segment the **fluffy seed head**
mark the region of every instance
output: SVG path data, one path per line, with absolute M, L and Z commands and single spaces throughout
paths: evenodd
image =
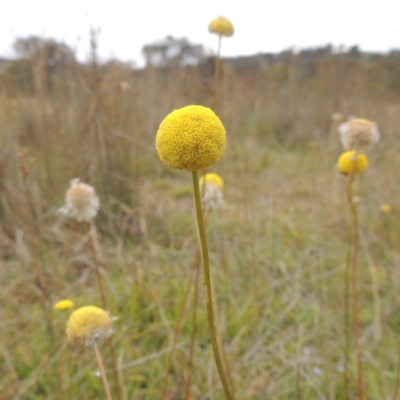
M 220 120 L 212 110 L 206 107 L 195 105 L 190 105 L 174 111 L 165 117 L 161 124 L 157 133 L 156 142 L 156 147 L 160 158 L 169 168 L 183 169 L 189 171 L 203 170 L 218 161 L 224 152 L 226 144 L 226 131 Z
M 58 211 L 80 222 L 83 221 L 90 222 L 97 214 L 100 207 L 100 203 L 95 191 L 94 187 L 91 186 L 80 181 L 80 180 L 76 178 L 70 181 L 70 185 L 66 193 L 65 200 L 65 205 L 60 209 Z
M 59 301 L 54 304 L 53 308 L 59 310 L 65 310 L 73 307 L 74 306 L 74 302 L 72 300 L 68 299 L 64 299 Z
M 362 151 L 368 149 L 372 147 L 379 141 L 380 135 L 376 123 L 365 119 L 357 118 L 353 118 L 348 121 L 339 125 L 338 129 L 340 136 L 341 141 L 343 146 L 345 150 L 351 150 Z
M 96 343 L 100 343 L 109 338 L 112 333 L 112 320 L 108 312 L 95 306 L 84 306 L 73 312 L 70 317 L 67 324 L 66 333 L 69 340 L 77 347 L 84 348 L 92 345 Z
M 220 189 L 218 185 L 213 183 L 207 183 L 203 189 L 203 191 L 201 187 L 201 199 L 203 206 L 205 210 L 216 210 L 220 208 L 223 204 L 223 193 Z
M 362 154 L 357 154 L 354 150 L 345 152 L 339 157 L 337 167 L 340 172 L 346 175 L 354 172 L 355 174 L 363 172 L 368 166 L 368 159 L 366 155 Z
M 234 35 L 234 27 L 231 21 L 227 18 L 223 16 L 218 16 L 209 23 L 208 29 L 210 33 L 214 33 L 223 36 L 230 37 Z
M 224 188 L 224 184 L 223 180 L 218 174 L 214 173 L 207 173 L 199 179 L 200 191 L 205 183 L 206 185 L 210 183 L 217 185 L 222 192 Z

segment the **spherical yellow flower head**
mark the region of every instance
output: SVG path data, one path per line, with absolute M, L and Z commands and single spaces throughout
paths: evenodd
M 160 158 L 169 168 L 183 169 L 189 171 L 203 170 L 213 164 L 220 159 L 225 150 L 226 142 L 226 131 L 220 120 L 212 110 L 206 107 L 195 105 L 191 105 L 172 111 L 162 122 L 157 133 L 156 142 L 156 147 Z
M 231 21 L 225 17 L 223 16 L 218 16 L 209 23 L 208 29 L 210 33 L 214 33 L 223 36 L 230 37 L 234 35 L 234 27 Z
M 207 173 L 207 174 L 199 179 L 200 190 L 204 184 L 212 183 L 213 184 L 217 185 L 220 190 L 223 191 L 224 187 L 224 183 L 223 180 L 218 174 L 214 173 Z
M 73 307 L 74 306 L 74 302 L 72 300 L 68 299 L 63 299 L 54 304 L 54 309 L 61 310 L 66 310 Z
M 112 320 L 108 312 L 95 306 L 85 306 L 78 309 L 72 313 L 67 324 L 66 333 L 68 338 L 75 346 L 83 348 L 90 346 L 96 343 L 100 343 L 110 337 L 112 333 Z
M 362 154 L 358 154 L 354 151 L 347 151 L 342 154 L 339 158 L 337 166 L 339 171 L 344 174 L 356 173 L 360 173 L 364 171 L 368 166 L 368 159 L 366 155 Z

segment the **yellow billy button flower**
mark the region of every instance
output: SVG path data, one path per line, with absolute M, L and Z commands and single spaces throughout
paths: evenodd
M 220 120 L 212 110 L 206 107 L 195 105 L 191 105 L 172 111 L 162 122 L 157 133 L 156 142 L 156 147 L 160 158 L 169 168 L 183 169 L 191 172 L 205 169 L 220 159 L 225 150 L 226 142 L 226 131 Z
M 362 154 L 358 154 L 354 151 L 348 151 L 343 153 L 339 158 L 338 162 L 337 167 L 340 172 L 344 174 L 349 174 L 353 172 L 357 174 L 363 172 L 368 166 L 368 159 L 366 155 Z
M 75 346 L 83 348 L 94 344 L 98 344 L 110 337 L 112 333 L 112 320 L 108 312 L 95 306 L 85 306 L 78 309 L 72 313 L 67 324 L 66 333 L 68 338 Z
M 204 184 L 208 184 L 211 183 L 217 185 L 220 190 L 223 191 L 224 187 L 224 183 L 222 178 L 217 174 L 215 173 L 208 173 L 199 179 L 200 190 Z
M 208 29 L 210 33 L 214 33 L 223 36 L 230 37 L 234 35 L 234 27 L 231 21 L 227 18 L 223 16 L 218 16 L 209 23 Z
M 66 310 L 73 307 L 74 306 L 74 302 L 72 300 L 68 299 L 64 299 L 55 303 L 53 307 L 58 310 Z

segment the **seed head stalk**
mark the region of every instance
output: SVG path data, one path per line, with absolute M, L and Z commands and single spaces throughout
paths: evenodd
M 196 212 L 198 227 L 203 259 L 204 275 L 206 290 L 206 304 L 210 334 L 214 356 L 217 368 L 224 390 L 227 400 L 234 400 L 224 371 L 219 350 L 214 319 L 213 300 L 212 296 L 211 279 L 207 242 L 205 232 L 201 202 L 199 183 L 198 171 L 192 171 L 192 177 Z
M 103 384 L 106 395 L 107 400 L 112 400 L 112 399 L 108 382 L 107 377 L 105 373 L 104 367 L 101 355 L 98 347 L 96 343 L 94 345 L 94 349 L 96 357 L 97 362 L 99 367 L 99 369 Z
M 348 184 L 347 195 L 353 219 L 353 244 L 352 267 L 352 277 L 353 307 L 353 326 L 355 339 L 357 358 L 357 364 L 358 380 L 357 385 L 360 400 L 364 400 L 363 385 L 363 375 L 361 353 L 361 348 L 359 338 L 359 312 L 357 288 L 357 264 L 358 258 L 359 236 L 359 223 L 357 210 L 353 198 L 353 186 L 355 178 L 355 174 L 357 154 L 354 163 L 353 170 L 350 175 Z
M 90 231 L 90 224 L 87 222 L 85 222 L 85 226 L 92 255 L 95 266 L 96 275 L 99 288 L 100 295 L 103 309 L 107 310 L 107 306 L 101 277 L 99 267 L 99 265 L 94 245 Z M 121 400 L 121 392 L 119 383 L 119 379 L 117 370 L 115 358 L 115 354 L 111 338 L 107 338 L 107 342 L 110 354 L 114 380 L 115 384 L 115 388 L 117 393 L 117 399 Z

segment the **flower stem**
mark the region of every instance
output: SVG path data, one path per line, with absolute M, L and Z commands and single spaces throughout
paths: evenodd
M 200 191 L 198 177 L 198 171 L 192 171 L 192 177 L 196 212 L 198 227 L 203 259 L 204 275 L 206 290 L 206 304 L 210 334 L 214 356 L 217 368 L 224 390 L 227 400 L 233 400 L 233 396 L 226 377 L 221 360 L 214 321 L 214 315 L 211 282 L 211 278 L 207 242 L 205 232 L 201 202 Z
M 106 301 L 103 287 L 100 272 L 99 265 L 94 245 L 90 231 L 90 224 L 87 222 L 85 222 L 85 225 L 90 247 L 93 259 L 95 266 L 96 275 L 98 283 L 103 310 L 107 310 L 107 305 Z M 117 399 L 121 400 L 121 392 L 119 383 L 119 379 L 117 370 L 115 358 L 115 354 L 111 338 L 108 338 L 107 342 L 110 354 L 114 380 L 115 382 L 115 387 L 117 394 Z
M 353 326 L 355 339 L 357 358 L 357 362 L 358 382 L 357 382 L 359 397 L 360 400 L 364 400 L 363 385 L 363 375 L 361 353 L 361 348 L 359 338 L 359 313 L 357 289 L 357 263 L 358 257 L 359 235 L 359 231 L 358 233 L 359 226 L 357 210 L 353 198 L 353 185 L 355 177 L 354 173 L 356 162 L 354 162 L 354 167 L 349 179 L 347 194 L 353 219 L 353 245 L 352 268 L 352 276 L 353 308 Z
M 99 268 L 99 265 L 91 234 L 90 231 L 90 224 L 87 222 L 85 222 L 85 226 L 89 242 L 90 248 L 95 266 L 95 271 L 99 288 L 100 295 L 103 309 L 107 309 L 106 299 L 105 298 L 103 286 Z
M 220 62 L 221 42 L 222 37 L 223 36 L 219 35 L 218 43 L 218 47 L 215 64 L 214 89 L 213 87 L 213 97 L 211 109 L 215 111 L 217 99 L 217 95 L 219 79 L 220 71 Z
M 97 361 L 99 368 L 100 373 L 105 391 L 107 400 L 112 400 L 112 399 L 109 386 L 102 359 L 100 352 L 96 343 L 94 345 L 94 349 L 96 356 Z

